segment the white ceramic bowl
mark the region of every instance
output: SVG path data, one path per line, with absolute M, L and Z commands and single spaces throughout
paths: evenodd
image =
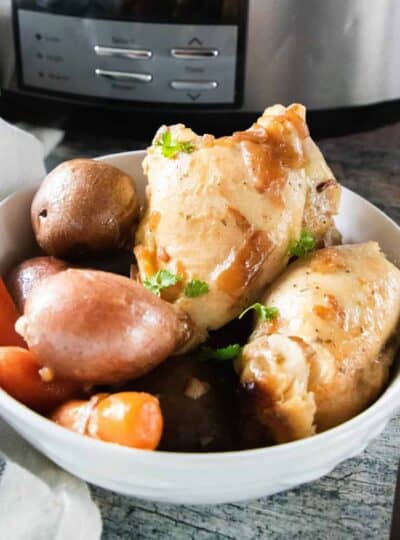
M 36 448 L 66 470 L 92 483 L 120 493 L 163 502 L 192 504 L 199 503 L 213 504 L 243 500 L 272 494 L 318 478 L 332 470 L 340 462 L 361 452 L 373 438 L 380 434 L 400 404 L 400 370 L 397 364 L 390 384 L 380 398 L 360 415 L 334 429 L 305 440 L 262 449 L 236 452 L 201 454 L 154 452 L 136 450 L 83 437 L 60 427 L 30 410 L 0 390 L 0 415 Z M 346 242 L 377 240 L 392 262 L 400 261 L 400 228 L 377 208 L 347 189 L 343 189 L 342 203 L 337 222 Z M 15 261 L 28 256 L 33 243 L 29 214 L 32 189 L 12 195 L 0 205 L 0 274 L 4 273 Z M 133 175 L 142 197 L 146 181 L 141 169 L 144 152 L 130 152 L 101 158 Z

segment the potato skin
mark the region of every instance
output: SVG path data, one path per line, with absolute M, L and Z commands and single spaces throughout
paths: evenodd
M 54 257 L 42 256 L 44 257 L 37 257 L 24 261 L 13 268 L 7 276 L 5 281 L 8 289 L 16 305 L 19 312 L 23 313 L 26 300 L 35 286 L 36 286 L 45 278 L 67 269 L 68 265 L 66 262 Z
M 172 306 L 157 297 L 141 285 L 127 278 L 109 273 L 91 270 L 69 269 L 48 278 L 35 288 L 26 303 L 24 315 L 16 323 L 16 331 L 24 336 L 30 348 L 37 357 L 40 364 L 53 370 L 56 376 L 69 378 L 83 383 L 104 384 L 123 382 L 143 375 L 165 360 L 174 350 L 182 336 L 181 323 Z
M 31 210 L 32 225 L 38 244 L 47 254 L 61 257 L 76 258 L 83 254 L 116 249 L 133 244 L 134 232 L 139 210 L 139 203 L 132 178 L 117 168 L 102 162 L 88 159 L 77 159 L 64 162 L 47 175 L 33 199 Z

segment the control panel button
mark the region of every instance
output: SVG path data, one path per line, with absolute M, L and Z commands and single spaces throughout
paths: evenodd
M 132 49 L 126 48 L 108 47 L 100 45 L 95 45 L 94 48 L 96 55 L 101 56 L 109 57 L 122 58 L 133 60 L 149 60 L 153 54 L 151 50 L 145 49 Z
M 151 74 L 145 73 L 141 73 L 127 72 L 106 70 L 97 68 L 95 71 L 96 76 L 110 79 L 122 81 L 122 80 L 143 83 L 150 83 L 153 78 Z
M 169 104 L 202 106 L 235 103 L 237 74 L 237 50 L 239 30 L 237 25 L 197 25 L 171 24 L 83 18 L 18 9 L 18 20 L 21 51 L 21 78 L 23 85 L 34 90 L 43 88 L 47 91 L 78 96 L 160 104 Z M 170 51 L 181 48 L 187 49 L 179 52 L 189 54 L 189 58 L 173 57 Z
M 175 90 L 192 91 L 213 90 L 218 87 L 218 82 L 214 81 L 207 81 L 185 80 L 174 80 L 176 81 L 171 81 L 170 86 Z
M 195 60 L 197 59 L 202 60 L 206 59 L 215 58 L 219 56 L 219 50 L 212 48 L 203 48 L 188 47 L 184 48 L 171 48 L 170 53 L 173 58 L 185 60 Z

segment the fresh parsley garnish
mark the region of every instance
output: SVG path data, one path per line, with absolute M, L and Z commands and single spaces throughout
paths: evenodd
M 275 307 L 268 307 L 263 305 L 259 303 L 255 303 L 247 308 L 240 314 L 238 318 L 242 319 L 245 314 L 251 310 L 255 310 L 259 318 L 262 322 L 275 320 L 279 315 L 279 309 Z
M 154 144 L 161 147 L 161 151 L 163 156 L 167 158 L 173 158 L 180 152 L 188 153 L 192 153 L 195 149 L 194 143 L 188 141 L 186 142 L 180 142 L 173 139 L 171 131 L 168 130 L 161 134 L 160 138 L 156 140 Z
M 300 237 L 298 241 L 293 241 L 290 243 L 288 252 L 290 256 L 304 257 L 312 251 L 314 250 L 316 242 L 313 236 L 309 230 L 303 229 L 301 232 Z
M 162 290 L 171 286 L 175 285 L 182 280 L 182 276 L 173 274 L 167 270 L 158 270 L 155 274 L 151 276 L 146 278 L 143 283 L 145 287 L 158 296 L 160 296 Z
M 198 279 L 193 279 L 186 284 L 184 292 L 185 296 L 192 298 L 201 296 L 209 292 L 209 287 L 207 283 Z
M 239 356 L 242 351 L 242 347 L 238 344 L 232 344 L 225 347 L 218 348 L 214 348 L 206 346 L 201 347 L 200 351 L 203 358 L 209 360 L 223 361 L 232 360 Z

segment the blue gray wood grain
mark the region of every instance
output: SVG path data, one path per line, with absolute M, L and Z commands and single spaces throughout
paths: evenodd
M 104 522 L 104 540 L 161 539 L 187 540 L 264 539 L 360 540 L 389 538 L 397 466 L 400 456 L 400 414 L 389 423 L 382 435 L 361 455 L 342 464 L 323 479 L 277 495 L 245 503 L 202 507 L 155 504 L 118 495 L 93 487 L 92 493 L 101 510 Z M 400 224 L 400 124 L 371 132 L 321 141 L 320 145 L 338 180 L 375 204 Z M 91 136 L 68 132 L 65 140 L 48 159 L 48 166 L 53 168 L 58 162 L 74 157 L 93 156 L 145 147 L 143 143 L 125 138 Z

